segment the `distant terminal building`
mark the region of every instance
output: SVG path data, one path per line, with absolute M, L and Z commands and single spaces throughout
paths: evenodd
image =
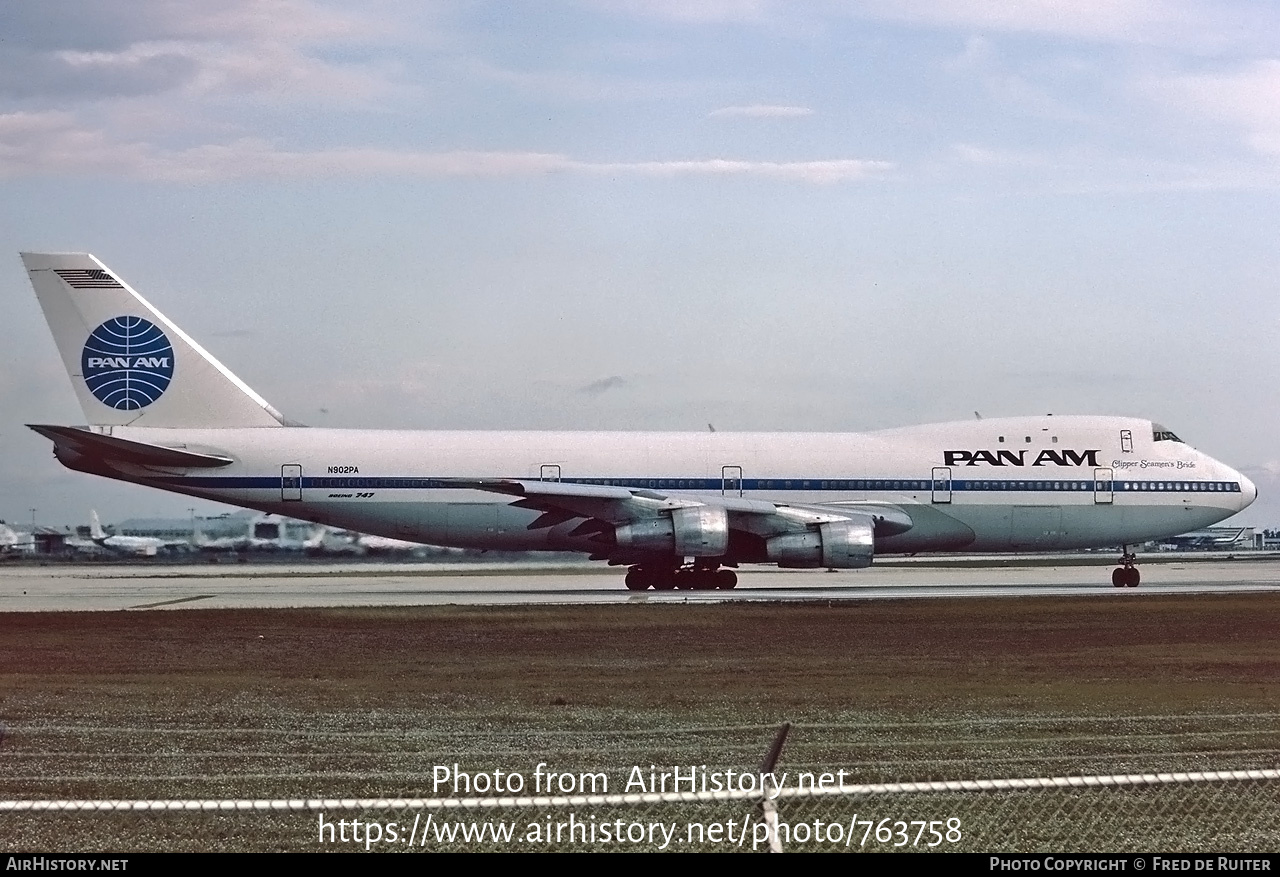
M 251 511 L 242 511 L 211 517 L 170 518 L 136 518 L 123 521 L 111 529 L 119 535 L 185 541 L 198 548 L 243 550 L 304 549 L 318 545 L 321 528 L 312 523 L 284 517 Z
M 59 528 L 48 526 L 9 526 L 0 520 L 0 556 L 9 556 L 34 554 L 45 555 L 58 555 L 68 551 L 70 547 L 69 540 L 74 538 L 73 533 L 67 528 Z
M 132 518 L 107 527 L 109 531 L 119 535 L 149 537 L 171 540 L 182 539 L 194 541 L 196 533 L 208 538 L 224 538 L 248 535 L 253 519 L 263 517 L 258 512 L 244 511 L 209 517 L 164 518 Z
M 60 554 L 66 550 L 69 533 L 64 529 L 46 526 L 35 526 L 31 534 L 31 542 L 36 554 Z
M 168 540 L 189 539 L 195 531 L 192 519 L 134 518 L 115 524 L 106 525 L 107 531 L 117 535 L 162 538 Z

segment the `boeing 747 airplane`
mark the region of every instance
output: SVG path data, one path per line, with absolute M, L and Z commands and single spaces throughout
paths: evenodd
M 628 589 L 733 588 L 739 563 L 843 569 L 867 568 L 877 555 L 928 552 L 1012 552 L 1122 546 L 1112 584 L 1132 587 L 1140 581 L 1130 545 L 1206 527 L 1245 509 L 1257 497 L 1254 485 L 1239 472 L 1187 445 L 1166 427 L 1143 419 L 1100 416 L 1043 416 L 977 420 L 864 433 L 371 431 L 304 427 L 292 423 L 90 254 L 24 254 L 23 260 L 79 399 L 87 426 L 31 425 L 54 443 L 55 458 L 73 470 L 390 538 L 462 548 L 573 551 L 628 568 Z

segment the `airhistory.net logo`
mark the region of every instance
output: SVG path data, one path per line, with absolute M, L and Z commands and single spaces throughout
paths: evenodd
M 146 319 L 133 316 L 121 316 L 104 322 L 91 333 L 84 346 L 81 364 L 83 377 L 91 393 L 104 404 L 117 410 L 137 410 L 152 404 L 164 393 L 172 380 L 174 369 L 174 355 L 172 345 L 161 329 Z

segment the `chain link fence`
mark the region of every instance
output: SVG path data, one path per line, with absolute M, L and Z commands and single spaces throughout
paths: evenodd
M 91 740 L 117 740 L 115 728 L 55 725 L 26 729 L 24 745 L 6 751 L 6 766 L 25 764 L 32 773 L 0 775 L 0 788 L 81 789 L 216 788 L 285 789 L 324 783 L 347 797 L 16 797 L 0 801 L 0 848 L 13 851 L 174 851 L 461 850 L 584 851 L 641 850 L 1076 852 L 1267 852 L 1280 847 L 1280 771 L 1276 770 L 1272 714 L 1237 714 L 1225 729 L 1220 716 L 1044 717 L 1010 720 L 957 719 L 872 725 L 811 725 L 779 728 L 767 748 L 769 729 L 753 726 L 650 731 L 505 733 L 476 738 L 455 758 L 443 757 L 437 737 L 332 729 L 242 729 L 231 747 L 209 745 L 226 733 L 205 728 L 131 735 L 131 750 L 83 748 Z M 982 778 L 981 771 L 1011 765 L 1043 769 L 1064 763 L 1150 765 L 1151 771 Z M 430 797 L 373 798 L 364 790 L 392 784 L 431 791 Z M 529 752 L 547 753 L 535 766 L 510 769 L 529 762 Z M 908 771 L 923 779 L 894 781 Z
M 747 850 L 751 851 L 1210 852 L 1271 852 L 1280 840 L 1280 770 L 1262 770 L 859 785 L 785 785 L 764 797 L 754 791 L 481 798 L 2 801 L 0 807 L 9 847 L 30 850 L 251 850 L 490 851 Z

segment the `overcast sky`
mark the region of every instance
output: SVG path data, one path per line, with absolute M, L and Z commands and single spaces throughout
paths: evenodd
M 17 256 L 18 249 L 92 251 L 288 416 L 315 425 L 382 427 L 857 430 L 984 416 L 1055 412 L 1149 416 L 1256 479 L 1263 497 L 1243 522 L 1280 525 L 1280 407 L 1272 391 L 1280 366 L 1280 6 L 1272 2 L 917 0 L 598 0 L 331 4 L 298 0 L 135 0 L 130 4 L 48 0 L 5 4 L 0 20 L 0 262 L 0 519 L 79 524 L 95 506 L 108 521 L 136 515 L 185 515 L 191 500 L 65 471 L 24 423 L 84 421 Z

